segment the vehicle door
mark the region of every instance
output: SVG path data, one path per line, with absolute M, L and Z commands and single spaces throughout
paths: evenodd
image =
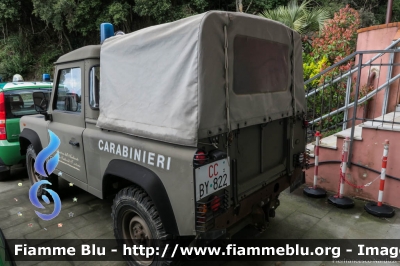
M 87 182 L 84 153 L 84 148 L 82 138 L 83 132 L 85 128 L 84 113 L 84 86 L 85 82 L 84 67 L 84 61 L 58 65 L 57 68 L 55 89 L 51 104 L 53 121 L 49 125 L 49 129 L 55 133 L 60 139 L 61 143 L 59 149 L 59 163 L 54 173 L 57 174 L 61 173 L 65 179 L 72 180 L 80 186 L 85 187 Z

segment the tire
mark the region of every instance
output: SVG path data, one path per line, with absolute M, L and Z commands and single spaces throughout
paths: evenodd
M 5 171 L 1 172 L 0 173 L 0 181 L 4 181 L 9 179 L 11 175 L 10 172 L 10 170 Z
M 46 177 L 42 176 L 35 171 L 34 164 L 37 156 L 32 144 L 30 144 L 27 149 L 26 154 L 26 167 L 31 185 L 32 185 L 37 182 L 43 180 L 47 180 L 52 183 L 52 184 L 51 188 L 56 191 L 57 191 L 58 187 L 58 177 L 53 175 L 50 175 L 50 177 Z M 39 187 L 37 194 L 38 197 L 42 195 L 47 193 L 43 188 L 47 188 L 47 185 L 43 185 Z
M 133 186 L 122 189 L 118 192 L 114 199 L 112 207 L 112 214 L 115 237 L 120 245 L 125 244 L 128 246 L 137 245 L 149 245 L 149 240 L 166 239 L 166 233 L 156 208 L 151 199 L 144 190 L 138 187 Z M 149 265 L 154 266 L 167 265 L 171 262 L 161 261 L 156 255 L 146 261 L 144 257 L 124 256 L 125 259 L 130 266 L 145 266 Z M 132 239 L 136 237 L 136 241 Z

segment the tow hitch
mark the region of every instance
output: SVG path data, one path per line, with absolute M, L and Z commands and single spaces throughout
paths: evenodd
M 253 205 L 251 214 L 252 218 L 253 224 L 256 228 L 258 231 L 263 232 L 269 225 L 269 217 L 274 218 L 275 216 L 275 212 L 276 208 L 280 205 L 280 202 L 278 198 L 273 199 L 275 200 L 270 201 L 267 203 L 261 202 L 261 204 L 255 204 Z

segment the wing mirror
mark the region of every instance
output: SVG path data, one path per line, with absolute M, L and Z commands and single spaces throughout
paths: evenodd
M 33 97 L 34 107 L 37 112 L 44 115 L 46 121 L 48 120 L 52 121 L 52 117 L 51 114 L 48 114 L 47 111 L 49 100 L 49 94 L 47 94 L 41 91 L 35 91 L 37 92 L 33 92 Z

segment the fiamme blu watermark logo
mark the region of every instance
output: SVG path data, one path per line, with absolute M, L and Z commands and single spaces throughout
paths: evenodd
M 57 150 L 60 144 L 60 140 L 57 135 L 50 130 L 48 130 L 50 138 L 49 145 L 42 150 L 37 156 L 34 165 L 35 171 L 43 177 L 43 179 L 33 184 L 29 191 L 29 198 L 32 204 L 36 207 L 40 209 L 46 209 L 40 202 L 38 198 L 38 191 L 41 185 L 53 185 L 47 179 L 48 179 L 57 166 L 59 161 L 59 153 Z M 53 198 L 54 204 L 54 211 L 50 214 L 45 214 L 35 211 L 39 218 L 43 220 L 50 220 L 58 216 L 61 211 L 61 201 L 59 196 L 56 192 L 51 189 L 43 188 Z M 42 195 L 41 198 L 46 204 L 50 204 L 50 200 L 46 195 Z

